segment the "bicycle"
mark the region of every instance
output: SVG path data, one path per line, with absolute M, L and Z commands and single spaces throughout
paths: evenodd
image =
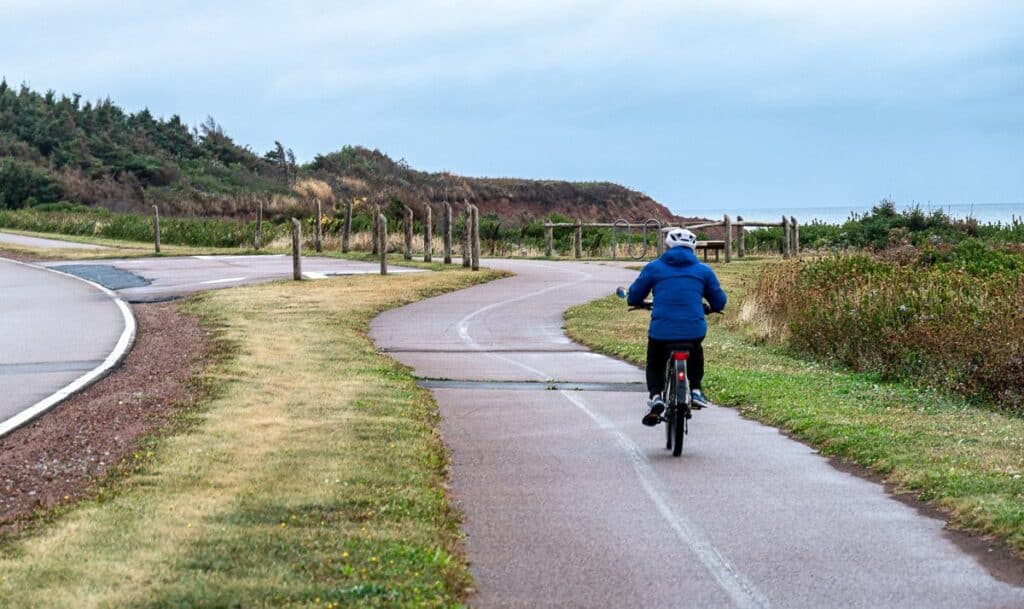
M 688 433 L 688 424 L 692 416 L 693 407 L 687 365 L 692 344 L 680 340 L 671 350 L 666 366 L 663 389 L 661 395 L 665 405 L 665 410 L 660 417 L 662 422 L 666 423 L 666 450 L 671 450 L 674 457 L 680 457 L 685 437 Z M 646 300 L 641 306 L 631 306 L 628 310 L 651 310 L 653 303 Z M 620 287 L 615 291 L 620 298 L 626 298 L 625 288 Z

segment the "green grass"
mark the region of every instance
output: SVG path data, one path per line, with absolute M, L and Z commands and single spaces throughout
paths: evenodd
M 5 228 L 84 236 L 94 236 L 143 242 L 153 238 L 153 217 L 146 215 L 127 213 L 117 213 L 101 208 L 78 207 L 77 209 L 64 211 L 43 211 L 35 209 L 0 210 L 0 228 Z M 160 219 L 162 243 L 190 246 L 215 247 L 246 247 L 252 242 L 255 229 L 255 222 L 246 222 L 223 218 L 165 217 Z M 282 225 L 264 221 L 263 232 L 265 241 L 270 242 L 279 234 L 283 234 L 288 230 Z
M 735 313 L 744 294 L 756 283 L 760 260 L 714 266 L 731 299 L 731 314 L 724 319 L 713 316 L 705 348 L 708 363 L 704 386 L 714 401 L 739 408 L 744 415 L 781 428 L 820 449 L 823 454 L 836 456 L 880 473 L 898 489 L 908 491 L 946 511 L 953 526 L 1001 538 L 1017 551 L 1024 554 L 1024 419 L 979 406 L 951 396 L 901 384 L 881 382 L 873 375 L 856 373 L 795 356 L 783 350 L 754 345 Z M 621 300 L 611 297 L 568 310 L 566 317 L 567 330 L 571 337 L 598 350 L 640 365 L 645 361 L 647 314 L 627 311 Z
M 179 245 L 161 243 L 161 254 L 155 254 L 153 242 L 148 242 L 80 235 L 70 235 L 4 228 L 0 228 L 1 232 L 55 240 L 106 246 L 108 250 L 86 249 L 52 248 L 16 245 L 8 243 L 0 243 L 0 255 L 7 253 L 47 260 L 100 259 L 152 256 L 180 256 L 234 254 L 283 253 L 283 250 L 224 247 L 210 247 Z
M 184 414 L 188 430 L 150 441 L 138 460 L 126 466 L 123 479 L 105 491 L 0 547 L 0 605 L 7 607 L 459 607 L 471 582 L 461 550 L 458 522 L 445 495 L 447 454 L 436 431 L 436 405 L 405 367 L 379 354 L 367 336 L 369 320 L 383 309 L 501 276 L 498 272 L 453 272 L 354 277 L 312 282 L 286 282 L 205 293 L 183 305 L 213 331 L 223 357 L 208 368 L 201 379 L 211 396 L 199 410 Z

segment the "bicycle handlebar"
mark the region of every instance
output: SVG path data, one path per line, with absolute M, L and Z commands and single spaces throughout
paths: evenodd
M 652 310 L 653 302 L 648 300 L 636 306 L 629 306 L 629 311 L 644 310 Z M 702 303 L 705 316 L 714 313 L 722 315 L 723 311 L 712 311 L 707 303 Z M 621 298 L 626 298 L 626 292 L 624 288 L 620 287 L 616 289 L 616 294 Z

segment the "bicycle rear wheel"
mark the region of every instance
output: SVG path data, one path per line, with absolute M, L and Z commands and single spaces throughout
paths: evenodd
M 685 378 L 685 362 L 672 361 L 674 398 L 670 408 L 670 418 L 672 433 L 672 453 L 674 457 L 680 457 L 682 450 L 686 431 L 687 395 L 688 380 L 680 381 L 680 370 L 682 370 Z
M 673 374 L 674 368 L 674 363 L 670 360 L 666 365 L 665 381 L 663 393 L 663 398 L 666 405 L 666 450 L 672 450 L 673 446 L 675 418 L 672 415 L 674 411 L 674 402 L 676 398 L 676 378 Z

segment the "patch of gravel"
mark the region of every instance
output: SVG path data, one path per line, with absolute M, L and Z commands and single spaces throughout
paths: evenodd
M 199 390 L 187 383 L 210 350 L 209 332 L 199 326 L 197 319 L 181 312 L 175 303 L 133 305 L 138 327 L 136 342 L 123 363 L 107 376 L 34 421 L 0 439 L 0 534 L 20 530 L 34 512 L 86 497 L 108 472 L 126 459 L 132 459 L 139 438 L 157 429 L 177 411 L 193 404 L 200 397 Z

